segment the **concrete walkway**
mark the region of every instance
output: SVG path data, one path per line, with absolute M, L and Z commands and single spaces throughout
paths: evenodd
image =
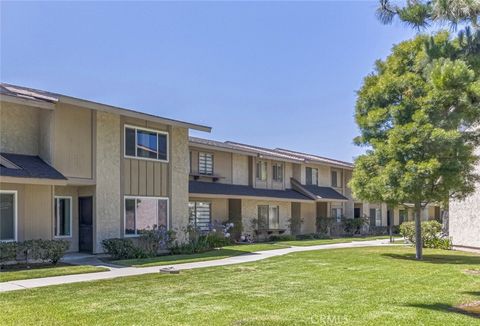
M 121 277 L 147 274 L 158 273 L 160 269 L 184 270 L 229 265 L 252 262 L 283 255 L 291 253 L 309 251 L 331 249 L 347 248 L 381 246 L 391 245 L 388 239 L 381 240 L 361 241 L 355 241 L 347 243 L 329 244 L 312 246 L 296 247 L 255 252 L 237 256 L 222 259 L 206 261 L 178 264 L 147 267 L 119 267 L 114 265 L 102 264 L 109 267 L 111 271 L 100 272 L 85 274 L 77 274 L 42 278 L 23 280 L 19 280 L 0 283 L 0 292 L 4 292 L 56 285 L 90 281 L 110 279 Z

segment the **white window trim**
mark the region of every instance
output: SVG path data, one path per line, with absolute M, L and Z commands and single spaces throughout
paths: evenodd
M 126 234 L 125 232 L 126 218 L 126 208 L 125 201 L 128 199 L 151 199 L 162 200 L 166 200 L 167 204 L 167 230 L 171 229 L 169 224 L 170 224 L 169 220 L 170 214 L 169 209 L 170 207 L 169 198 L 167 197 L 145 196 L 124 196 L 123 205 L 123 211 L 124 215 L 123 222 L 123 234 L 125 238 L 135 238 L 140 236 L 141 235 L 137 233 L 137 229 L 135 227 L 135 234 Z M 135 204 L 135 220 L 137 217 L 137 208 Z M 157 223 L 158 221 L 158 214 L 157 216 Z
M 123 148 L 124 158 L 143 160 L 157 162 L 161 162 L 168 163 L 169 161 L 169 133 L 165 131 L 158 130 L 141 127 L 126 124 L 124 125 Z M 166 160 L 158 159 L 147 158 L 143 157 L 127 155 L 126 152 L 126 130 L 127 128 L 131 129 L 135 129 L 135 155 L 137 152 L 137 130 L 141 130 L 149 132 L 153 132 L 158 134 L 162 134 L 166 135 L 166 150 L 167 158 Z M 157 139 L 157 156 L 158 154 L 158 137 Z
M 256 179 L 257 181 L 266 182 L 268 181 L 268 162 L 264 160 L 257 160 L 256 164 Z M 265 165 L 265 175 L 263 179 L 257 173 L 257 171 L 260 171 L 262 170 L 261 166 L 264 165 Z M 258 170 L 258 164 L 260 164 L 260 169 Z
M 209 223 L 212 224 L 212 202 L 208 200 L 196 200 L 190 201 L 189 199 L 189 204 L 192 203 L 194 203 L 195 211 L 195 228 L 199 228 L 197 226 L 197 218 L 196 214 L 197 208 L 197 203 L 208 203 L 209 205 Z M 189 217 L 189 224 L 190 222 L 190 215 Z
M 72 238 L 73 234 L 72 235 L 73 216 L 72 217 L 73 207 L 73 201 L 72 196 L 54 196 L 54 205 L 56 205 L 55 201 L 57 200 L 55 199 L 69 199 L 70 201 L 70 222 L 69 235 L 63 236 L 55 235 L 55 224 L 54 227 L 54 238 L 59 239 L 61 239 Z M 54 215 L 54 224 L 56 218 L 58 224 L 58 216 L 56 216 Z M 58 206 L 57 208 L 57 214 L 59 211 Z M 55 214 L 55 208 L 54 210 L 54 214 Z M 58 227 L 57 225 L 57 229 L 58 231 Z
M 18 238 L 18 191 L 14 190 L 0 190 L 1 195 L 2 194 L 13 194 L 14 196 L 14 239 L 8 240 L 0 240 L 0 242 L 16 242 Z
M 272 163 L 272 181 L 276 183 L 283 183 L 284 177 L 284 167 L 283 163 Z M 279 176 L 278 172 L 278 168 L 281 167 L 282 172 L 281 177 L 281 179 L 274 179 L 273 176 L 273 169 L 276 169 L 277 177 Z
M 214 155 L 212 152 L 200 151 L 198 152 L 197 163 L 198 173 L 200 174 L 209 176 L 214 175 Z M 212 161 L 212 173 L 210 174 L 206 173 L 202 173 L 200 170 L 200 158 L 201 154 L 210 155 L 211 155 Z

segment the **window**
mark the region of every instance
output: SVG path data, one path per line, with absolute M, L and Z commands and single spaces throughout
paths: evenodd
M 129 127 L 125 126 L 125 157 L 133 157 L 153 160 L 168 161 L 168 133 L 152 130 L 134 127 Z
M 72 227 L 72 197 L 55 196 L 55 200 L 54 215 L 55 219 L 54 230 L 54 237 L 71 237 Z
M 381 209 L 375 208 L 377 209 L 370 209 L 370 219 L 375 222 L 375 226 L 382 226 L 382 214 Z
M 333 208 L 331 209 L 332 213 L 331 213 L 333 218 L 335 218 L 337 222 L 340 222 L 343 214 L 343 209 L 341 208 Z
M 168 198 L 146 197 L 130 197 L 125 197 L 124 233 L 127 236 L 134 236 L 140 234 L 145 230 L 151 230 L 155 226 L 164 226 L 168 228 Z
M 17 210 L 17 195 L 16 191 L 0 191 L 0 241 L 16 241 Z
M 408 220 L 407 213 L 407 211 L 405 210 L 399 210 L 399 224 L 401 224 L 406 221 Z
M 281 182 L 283 181 L 283 164 L 279 163 L 274 163 L 272 166 L 272 177 L 274 181 Z
M 336 187 L 338 186 L 338 182 L 337 182 L 338 180 L 337 171 L 331 171 L 331 185 L 332 187 Z
M 196 228 L 202 231 L 209 231 L 211 223 L 211 202 L 202 202 L 196 201 L 194 202 L 189 202 L 189 211 L 190 223 Z
M 209 153 L 199 152 L 198 165 L 199 165 L 198 169 L 200 174 L 211 175 L 213 175 L 213 154 Z
M 267 162 L 263 161 L 258 161 L 256 165 L 256 177 L 258 180 L 265 181 L 267 177 Z
M 309 185 L 318 185 L 318 169 L 314 168 L 306 167 L 306 184 Z
M 279 206 L 259 205 L 258 208 L 258 229 L 268 229 L 272 230 L 279 229 Z

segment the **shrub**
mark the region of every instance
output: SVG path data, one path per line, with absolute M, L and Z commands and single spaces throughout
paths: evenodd
M 0 242 L 0 263 L 4 263 L 12 261 L 15 261 L 17 257 L 18 243 L 16 242 Z
M 359 233 L 360 233 L 361 229 L 364 225 L 368 223 L 368 220 L 364 218 L 354 218 L 352 219 L 348 218 L 344 218 L 346 219 L 342 219 L 342 221 L 344 228 L 345 233 L 349 235 L 353 235 Z
M 144 250 L 135 245 L 131 239 L 127 238 L 114 238 L 112 239 L 107 239 L 102 241 L 102 245 L 106 253 L 110 255 L 114 259 L 124 259 L 143 258 L 148 257 Z
M 289 227 L 291 231 L 292 234 L 299 234 L 301 231 L 301 227 L 304 221 L 301 217 L 293 217 L 289 219 Z
M 174 240 L 175 240 L 175 231 L 169 230 L 164 226 L 157 227 L 155 224 L 152 230 L 144 230 L 139 238 L 139 242 L 144 251 L 146 255 L 151 256 L 156 256 L 160 250 L 167 250 L 171 248 Z
M 70 243 L 66 240 L 40 240 L 34 243 L 35 250 L 38 250 L 39 253 L 34 253 L 43 261 L 47 261 L 51 263 L 56 265 L 63 256 L 68 249 Z M 39 250 L 37 247 L 35 246 L 39 246 Z
M 442 225 L 437 221 L 434 220 L 430 221 L 425 221 L 421 222 L 422 242 L 423 247 L 427 248 L 450 249 L 452 245 L 450 239 L 442 236 Z M 415 243 L 415 224 L 414 220 L 409 222 L 405 222 L 400 225 L 400 234 L 406 239 L 412 243 Z
M 292 241 L 296 240 L 296 237 L 292 235 L 288 235 L 284 234 L 285 235 L 272 235 L 269 237 L 269 241 L 275 242 L 280 241 Z
M 69 246 L 69 242 L 66 240 L 48 240 L 36 239 L 34 240 L 28 240 L 21 242 L 16 242 L 0 243 L 0 256 L 1 262 L 5 262 L 14 261 L 28 263 L 32 260 L 40 260 L 44 262 L 49 262 L 56 265 L 64 255 Z
M 316 219 L 316 225 L 317 233 L 326 234 L 330 233 L 331 230 L 334 224 L 336 224 L 336 219 L 334 218 L 328 217 L 324 217 L 318 216 Z

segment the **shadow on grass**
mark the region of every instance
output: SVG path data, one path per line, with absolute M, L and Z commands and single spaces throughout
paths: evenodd
M 455 307 L 447 304 L 441 303 L 436 303 L 432 304 L 410 304 L 407 306 L 412 307 L 413 307 L 432 310 L 436 311 L 461 314 L 475 318 L 480 319 L 480 313 L 475 310 L 475 311 L 459 307 Z
M 428 255 L 428 254 L 423 256 L 422 262 L 437 264 L 442 264 L 471 265 L 480 264 L 480 256 L 475 256 L 453 255 L 448 254 L 444 255 L 438 254 L 432 255 Z M 389 258 L 412 261 L 417 261 L 415 258 L 415 254 L 395 254 L 387 253 L 381 255 Z

